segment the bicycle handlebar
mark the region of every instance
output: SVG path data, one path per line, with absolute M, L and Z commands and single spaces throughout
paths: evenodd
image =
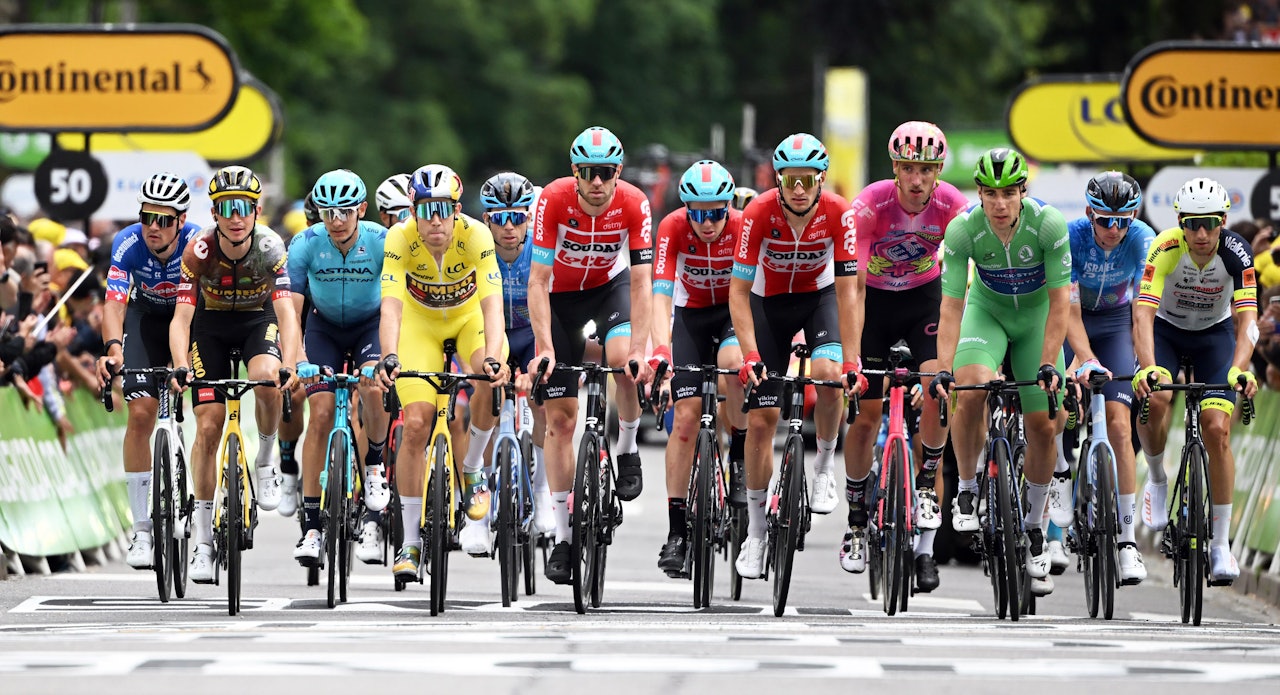
M 543 379 L 550 366 L 550 361 L 548 357 L 543 357 L 535 374 L 532 387 L 531 396 L 535 405 L 541 407 L 545 399 L 545 387 L 543 383 Z
M 939 420 L 941 427 L 945 429 L 948 425 L 948 399 L 938 399 L 939 407 Z M 860 374 L 865 375 L 883 377 L 896 375 L 898 371 L 891 369 L 865 369 Z M 920 379 L 936 377 L 938 373 L 907 371 L 902 376 L 906 379 Z M 855 400 L 861 397 L 855 394 L 850 400 Z M 852 416 L 847 420 L 851 425 L 854 418 Z M 921 382 L 922 389 L 926 386 Z M 853 382 L 852 377 L 848 381 Z
M 292 418 L 292 398 L 291 389 L 283 389 L 282 418 L 285 423 L 291 422 Z M 284 387 L 289 380 L 290 370 L 282 367 L 278 372 L 279 386 Z
M 1243 374 L 1237 378 L 1237 384 L 1223 383 L 1218 384 L 1194 382 L 1182 384 L 1164 384 L 1158 383 L 1159 375 L 1153 372 L 1148 374 L 1147 382 L 1152 391 L 1180 391 L 1200 394 L 1206 391 L 1220 390 L 1225 391 L 1234 391 L 1236 386 L 1245 387 L 1249 381 Z M 1250 425 L 1256 414 L 1252 397 L 1245 397 L 1241 405 L 1241 420 L 1244 425 Z M 1149 396 L 1143 398 L 1139 416 L 1139 421 L 1142 425 L 1147 423 L 1150 413 L 1150 400 Z
M 952 386 L 953 391 L 983 390 L 990 392 L 1012 393 L 1023 387 L 1039 387 L 1041 382 L 1035 379 L 1031 380 L 1011 381 L 996 379 L 984 383 Z M 1058 406 L 1055 392 L 1048 400 L 1048 416 L 1050 420 L 1056 419 Z
M 749 413 L 752 392 L 757 386 L 749 380 L 745 387 L 744 396 L 744 400 L 740 411 L 744 414 Z M 756 377 L 758 379 L 764 376 L 765 366 L 762 362 L 756 362 L 752 367 Z

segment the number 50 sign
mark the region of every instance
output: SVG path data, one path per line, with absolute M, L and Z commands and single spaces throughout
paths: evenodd
M 56 150 L 48 155 L 35 171 L 34 184 L 36 197 L 44 211 L 51 217 L 59 220 L 86 219 L 101 206 L 106 197 L 108 181 L 102 164 L 90 154 L 83 152 Z

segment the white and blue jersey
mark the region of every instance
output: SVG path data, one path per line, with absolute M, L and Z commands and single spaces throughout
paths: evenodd
M 519 255 L 513 262 L 508 264 L 498 254 L 497 261 L 503 280 L 503 297 L 505 328 L 509 331 L 531 327 L 527 299 L 529 278 L 533 249 L 532 230 L 527 235 Z
M 1125 237 L 1116 248 L 1109 252 L 1102 250 L 1095 241 L 1092 222 L 1086 216 L 1068 222 L 1072 263 L 1071 281 L 1078 285 L 1081 309 L 1085 311 L 1098 312 L 1128 306 L 1137 295 L 1149 250 L 1156 235 L 1150 226 L 1138 219 L 1132 222 Z
M 363 323 L 380 315 L 381 285 L 380 280 L 387 229 L 378 223 L 359 221 L 358 237 L 345 255 L 337 249 L 322 224 L 315 224 L 293 238 L 288 248 L 288 272 L 292 291 L 309 297 L 314 311 L 329 323 L 339 328 L 349 328 Z
M 106 295 L 108 300 L 131 304 L 131 308 L 148 313 L 172 313 L 175 307 L 181 276 L 181 262 L 186 245 L 201 229 L 197 224 L 187 223 L 179 230 L 172 253 L 166 262 L 162 262 L 146 247 L 142 225 L 135 223 L 126 227 L 115 236 L 112 245 L 111 264 L 107 277 Z

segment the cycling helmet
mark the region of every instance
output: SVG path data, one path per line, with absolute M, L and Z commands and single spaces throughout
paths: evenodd
M 351 208 L 356 207 L 367 200 L 367 192 L 365 184 L 359 176 L 347 169 L 338 169 L 326 173 L 317 180 L 312 189 L 312 198 L 318 208 Z
M 429 164 L 421 167 L 412 173 L 408 194 L 411 203 L 423 199 L 449 199 L 455 202 L 459 201 L 463 192 L 463 186 L 460 178 L 451 168 L 436 164 Z
M 893 132 L 888 143 L 889 157 L 895 161 L 912 161 L 926 163 L 943 163 L 947 154 L 947 145 L 945 136 L 939 127 L 932 123 L 921 121 L 910 121 L 899 125 Z
M 995 148 L 984 153 L 977 162 L 974 173 L 974 179 L 976 184 L 992 188 L 1002 188 L 1010 186 L 1024 184 L 1027 180 L 1029 174 L 1025 159 L 1017 152 L 1010 148 Z
M 570 154 L 571 163 L 575 165 L 619 165 L 623 164 L 624 150 L 618 138 L 608 129 L 598 126 L 593 126 L 585 130 L 576 137 L 571 145 Z
M 314 199 L 312 192 L 308 192 L 303 203 L 303 208 L 306 222 L 310 225 L 314 225 L 321 222 L 319 211 Z
M 733 199 L 731 204 L 735 209 L 744 210 L 751 201 L 758 195 L 758 191 L 752 188 L 739 186 L 735 189 Z
M 1216 181 L 1206 178 L 1195 178 L 1185 183 L 1175 196 L 1173 205 L 1175 210 L 1180 214 L 1189 215 L 1199 215 L 1219 213 L 1226 213 L 1231 207 L 1230 197 L 1226 190 Z
M 174 208 L 179 213 L 186 212 L 189 208 L 191 199 L 190 190 L 185 180 L 172 173 L 162 172 L 153 175 L 142 184 L 137 199 L 140 204 L 150 204 Z
M 210 180 L 208 191 L 210 199 L 215 201 L 220 198 L 232 195 L 242 195 L 256 201 L 260 198 L 262 191 L 261 181 L 249 168 L 241 166 L 227 166 L 217 171 Z
M 525 176 L 512 172 L 503 172 L 493 176 L 484 182 L 480 191 L 481 205 L 486 211 L 501 208 L 509 208 L 532 207 L 534 200 L 534 186 Z
M 408 192 L 411 178 L 409 174 L 395 174 L 383 181 L 377 188 L 375 193 L 376 203 L 380 213 L 406 208 L 411 205 Z
M 1133 177 L 1117 171 L 1106 171 L 1095 176 L 1087 183 L 1086 194 L 1087 204 L 1098 212 L 1126 213 L 1137 210 L 1141 204 L 1142 196 L 1141 187 Z
M 713 160 L 701 160 L 693 164 L 682 176 L 679 183 L 678 191 L 681 201 L 686 204 L 694 202 L 729 202 L 733 200 L 736 187 L 732 176 L 723 166 Z
M 827 171 L 829 167 L 829 160 L 827 151 L 823 143 L 814 136 L 806 133 L 795 133 L 784 138 L 774 150 L 772 158 L 774 171 L 789 167 L 796 167 L 813 168 L 822 171 Z

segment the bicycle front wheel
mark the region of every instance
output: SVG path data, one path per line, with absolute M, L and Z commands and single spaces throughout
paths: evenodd
M 601 454 L 596 471 L 594 497 L 596 506 L 595 513 L 595 529 L 596 535 L 592 557 L 591 585 L 590 598 L 592 608 L 599 608 L 602 603 L 608 552 L 616 526 L 621 523 L 621 508 L 616 497 L 613 493 L 613 464 L 607 448 L 607 442 L 601 441 Z
M 906 500 L 903 489 L 903 473 L 905 458 L 901 440 L 895 439 L 891 444 L 887 461 L 887 483 L 881 517 L 880 538 L 882 544 L 880 577 L 883 607 L 887 615 L 895 615 L 902 601 L 903 579 L 906 561 L 903 550 L 903 543 L 906 532 L 905 517 Z
M 709 607 L 714 587 L 717 494 L 716 477 L 719 467 L 714 436 L 709 430 L 701 430 L 698 436 L 695 461 L 692 469 L 695 479 L 693 504 L 687 507 L 693 519 L 692 538 L 692 558 L 693 600 L 694 608 Z
M 748 521 L 748 515 L 746 509 L 730 508 L 730 517 L 729 542 L 730 598 L 735 601 L 740 600 L 742 589 L 742 578 L 736 570 L 736 560 L 747 537 Z
M 325 530 L 324 549 L 327 568 L 327 607 L 334 608 L 338 602 L 339 574 L 343 571 L 338 555 L 343 544 L 342 531 L 345 520 L 345 440 L 345 433 L 338 432 L 331 438 L 326 463 L 326 482 L 324 511 L 325 515 L 324 526 Z
M 1007 447 L 997 446 L 996 451 L 997 479 L 996 484 L 996 501 L 1000 524 L 999 551 L 1003 556 L 1002 561 L 1004 572 L 1002 579 L 1004 583 L 1008 617 L 1013 621 L 1017 621 L 1020 616 L 1022 592 L 1020 538 L 1022 528 L 1019 516 L 1021 510 L 1015 506 L 1016 495 L 1013 487 L 1015 483 L 1012 477 L 1012 464 Z
M 1203 447 L 1194 444 L 1188 447 L 1184 468 L 1186 477 L 1182 486 L 1183 499 L 1179 516 L 1182 531 L 1179 552 L 1182 557 L 1176 571 L 1181 570 L 1180 584 L 1181 618 L 1184 624 L 1190 622 L 1197 626 L 1201 624 L 1203 601 L 1203 590 L 1207 574 L 1208 532 L 1205 476 L 1206 472 L 1206 454 Z
M 516 506 L 514 458 L 517 450 L 511 439 L 504 437 L 497 443 L 498 503 L 496 542 L 499 563 L 502 606 L 508 607 L 518 598 L 517 589 L 519 567 L 517 556 L 519 551 L 517 526 L 518 512 Z
M 430 550 L 430 575 L 431 615 L 437 615 L 445 610 L 448 573 L 448 556 L 452 541 L 451 521 L 454 510 L 450 508 L 450 483 L 449 468 L 452 464 L 448 444 L 444 435 L 437 435 L 432 446 L 429 491 L 431 513 L 429 538 Z
M 798 435 L 790 435 L 785 444 L 778 484 L 779 503 L 775 519 L 776 533 L 773 551 L 773 564 L 775 571 L 773 580 L 773 607 L 775 616 L 780 618 L 785 610 L 796 548 L 798 543 L 801 526 L 804 522 L 801 497 L 803 493 L 803 439 Z
M 242 481 L 243 467 L 241 463 L 241 446 L 238 436 L 233 434 L 228 437 L 226 448 L 227 463 L 223 473 L 226 479 L 225 490 L 225 514 L 223 519 L 222 528 L 226 551 L 225 556 L 227 571 L 228 612 L 231 617 L 237 615 L 240 608 L 241 554 L 243 545 L 244 517 Z
M 1112 620 L 1114 612 L 1114 603 L 1118 574 L 1117 540 L 1118 528 L 1114 459 L 1110 450 L 1105 446 L 1098 446 L 1096 460 L 1096 482 L 1095 491 L 1097 500 L 1096 557 L 1094 572 L 1094 581 L 1098 590 L 1100 607 L 1105 620 Z
M 597 507 L 595 479 L 599 463 L 599 443 L 594 434 L 588 433 L 581 440 L 576 468 L 570 519 L 573 536 L 571 547 L 572 576 L 571 580 L 576 613 L 585 614 L 594 580 Z
M 1074 526 L 1077 546 L 1076 550 L 1080 563 L 1085 591 L 1086 607 L 1090 618 L 1097 618 L 1101 604 L 1100 569 L 1098 530 L 1097 482 L 1091 471 L 1097 469 L 1097 461 L 1092 456 L 1082 463 L 1077 473 Z
M 173 576 L 169 564 L 171 560 L 174 541 L 174 514 L 170 457 L 169 431 L 162 428 L 156 435 L 151 478 L 151 509 L 153 544 L 153 568 L 156 576 L 158 593 L 161 603 L 169 602 L 173 586 Z
M 182 519 L 180 527 L 176 523 L 172 531 L 173 541 L 170 545 L 170 566 L 172 571 L 174 595 L 180 599 L 185 597 L 188 567 L 188 546 L 192 523 L 193 501 L 189 496 L 187 470 L 181 439 L 170 441 L 172 454 L 173 478 L 172 508 L 175 519 Z
M 520 546 L 525 595 L 534 595 L 536 591 L 536 560 L 537 530 L 530 517 L 534 512 L 535 501 L 531 491 L 532 472 L 535 462 L 531 435 L 527 432 L 522 432 L 519 437 L 521 458 L 521 477 L 523 482 L 524 498 L 520 519 L 528 519 L 527 533 L 522 534 Z

